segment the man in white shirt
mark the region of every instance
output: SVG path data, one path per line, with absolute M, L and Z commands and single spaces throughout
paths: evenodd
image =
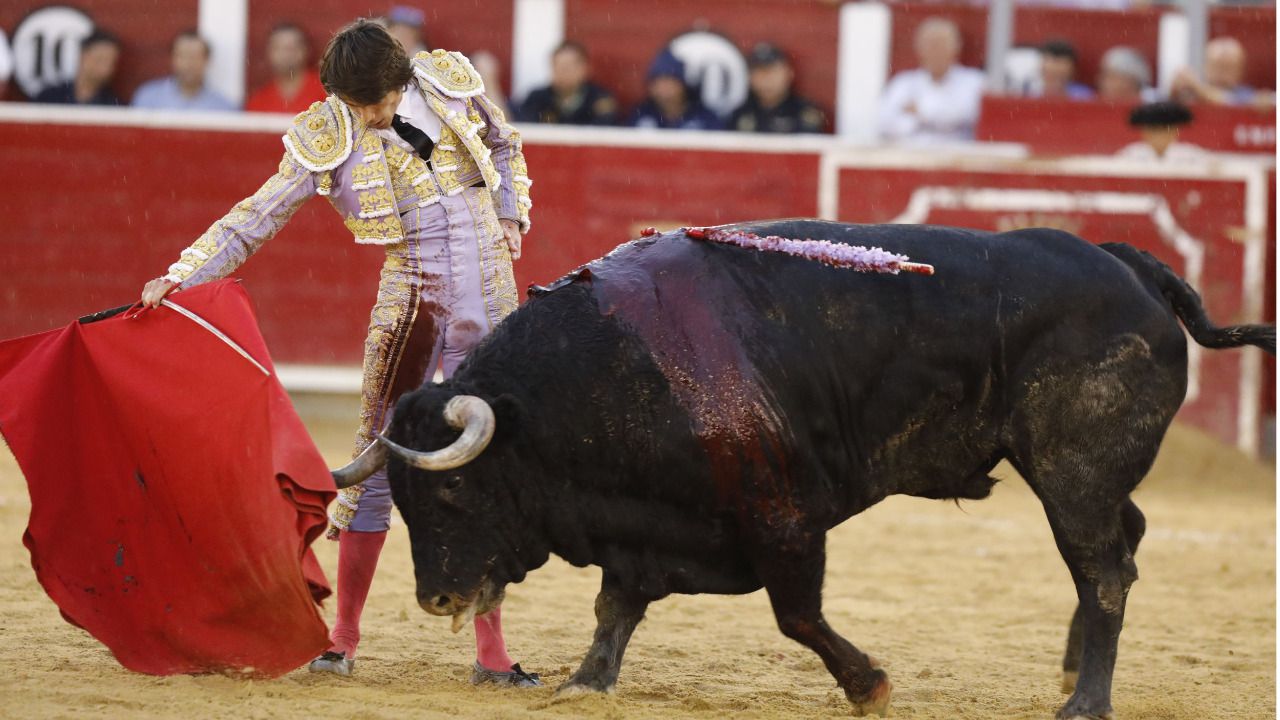
M 981 71 L 958 65 L 957 61 L 961 47 L 961 36 L 955 24 L 943 18 L 932 17 L 925 20 L 916 32 L 915 47 L 921 68 L 899 73 L 889 83 L 882 98 L 878 116 L 878 127 L 882 138 L 889 141 L 920 144 L 972 141 L 979 112 L 985 77 Z

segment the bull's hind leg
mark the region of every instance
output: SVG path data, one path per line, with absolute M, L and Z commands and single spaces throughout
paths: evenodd
M 1128 591 L 1137 576 L 1137 570 L 1120 522 L 1121 503 L 1091 511 L 1079 506 L 1068 513 L 1046 501 L 1046 508 L 1056 541 L 1076 586 L 1078 601 L 1080 655 L 1078 680 L 1074 692 L 1058 713 L 1058 718 L 1087 718 L 1093 720 L 1111 718 L 1111 687 Z
M 1074 692 L 1078 681 L 1080 664 L 1083 651 L 1083 615 L 1079 604 L 1073 616 L 1069 630 L 1066 650 L 1064 654 L 1062 686 L 1063 692 L 1069 694 Z M 1121 509 L 1121 523 L 1130 554 L 1135 555 L 1139 544 L 1145 532 L 1145 518 L 1137 506 L 1130 500 L 1126 500 Z
M 768 593 L 779 628 L 784 635 L 804 645 L 818 654 L 851 703 L 855 715 L 877 714 L 883 716 L 887 714 L 892 686 L 886 674 L 870 657 L 859 650 L 829 627 L 821 612 L 821 597 L 825 568 L 825 535 L 821 535 L 802 551 L 784 551 L 775 546 L 756 549 L 756 571 Z
M 1141 335 L 1130 332 L 1109 336 L 1104 347 L 1058 339 L 1037 364 L 1029 364 L 1010 419 L 1011 460 L 1041 500 L 1057 544 L 1075 584 L 1079 606 L 1063 667 L 1079 669 L 1074 691 L 1058 713 L 1059 718 L 1110 718 L 1112 680 L 1128 591 L 1138 575 L 1132 552 L 1145 524 L 1128 497 L 1150 469 L 1168 425 L 1186 393 L 1185 340 L 1173 325 Z M 1072 347 L 1081 354 L 1067 354 Z
M 609 573 L 605 570 L 601 589 L 595 602 L 595 612 L 598 624 L 592 644 L 577 671 L 562 685 L 557 689 L 557 694 L 567 694 L 575 692 L 612 692 L 618 677 L 624 652 L 634 630 L 642 619 L 650 599 L 641 597 L 622 588 Z

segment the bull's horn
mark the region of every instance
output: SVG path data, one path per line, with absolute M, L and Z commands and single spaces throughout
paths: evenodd
M 427 452 L 413 450 L 399 445 L 380 435 L 380 440 L 393 452 L 411 466 L 424 470 L 439 471 L 457 468 L 475 459 L 487 447 L 495 432 L 495 417 L 492 409 L 484 399 L 475 396 L 459 395 L 452 398 L 445 406 L 443 417 L 452 428 L 463 431 L 459 438 L 446 448 Z
M 331 471 L 335 484 L 339 490 L 356 485 L 363 482 L 386 463 L 387 449 L 381 442 L 376 440 L 371 444 L 346 466 Z

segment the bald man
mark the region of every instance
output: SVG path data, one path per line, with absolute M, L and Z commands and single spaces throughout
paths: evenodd
M 1259 91 L 1245 84 L 1246 53 L 1242 44 L 1233 37 L 1219 37 L 1208 42 L 1205 47 L 1205 64 L 1203 81 L 1189 68 L 1185 68 L 1176 75 L 1171 88 L 1171 95 L 1187 103 L 1201 102 L 1216 105 L 1270 107 L 1275 105 L 1274 93 Z
M 886 140 L 916 144 L 934 144 L 972 140 L 978 116 L 985 78 L 981 71 L 957 64 L 962 43 L 959 30 L 952 21 L 938 17 L 930 17 L 920 25 L 915 35 L 915 48 L 920 68 L 899 73 L 889 82 L 882 98 L 878 116 L 878 124 L 881 135 Z

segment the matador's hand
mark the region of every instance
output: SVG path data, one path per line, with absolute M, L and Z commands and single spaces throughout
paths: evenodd
M 512 260 L 518 260 L 521 255 L 521 250 L 522 238 L 518 224 L 514 221 L 507 219 L 501 219 L 500 223 L 503 229 L 504 237 L 511 254 Z
M 157 278 L 150 281 L 144 286 L 141 297 L 141 302 L 144 306 L 152 308 L 158 307 L 162 299 L 178 285 L 163 278 Z

